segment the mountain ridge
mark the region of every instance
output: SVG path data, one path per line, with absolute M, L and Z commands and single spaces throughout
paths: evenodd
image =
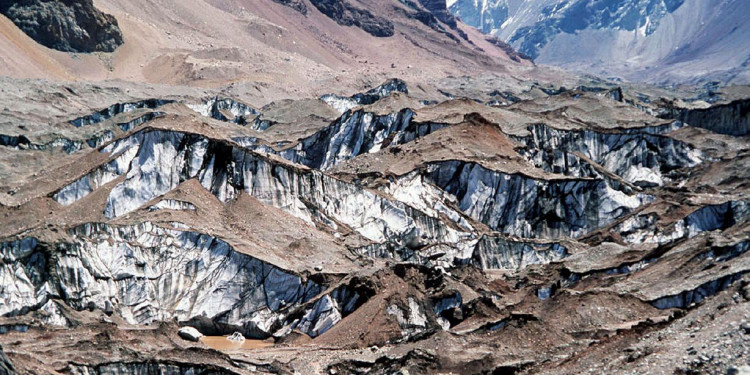
M 531 56 L 539 63 L 554 65 L 579 72 L 592 73 L 605 77 L 620 77 L 628 80 L 661 83 L 703 83 L 715 81 L 731 84 L 750 83 L 747 60 L 750 56 L 749 27 L 742 17 L 749 9 L 746 1 L 724 0 L 714 3 L 698 0 L 613 0 L 594 2 L 587 0 L 552 2 L 545 0 L 457 0 L 449 6 L 452 12 L 469 24 L 497 36 L 521 52 Z

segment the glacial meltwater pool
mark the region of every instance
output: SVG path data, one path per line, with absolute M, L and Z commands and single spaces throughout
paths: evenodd
M 207 346 L 213 349 L 225 351 L 243 350 L 264 348 L 272 346 L 274 344 L 261 340 L 246 339 L 243 341 L 236 341 L 228 340 L 226 336 L 205 336 L 200 338 L 200 341 Z

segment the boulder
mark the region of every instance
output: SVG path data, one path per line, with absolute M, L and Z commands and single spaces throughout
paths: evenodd
M 196 328 L 187 326 L 183 327 L 178 330 L 178 335 L 182 338 L 188 341 L 198 342 L 200 338 L 204 336 L 203 334 L 199 332 Z

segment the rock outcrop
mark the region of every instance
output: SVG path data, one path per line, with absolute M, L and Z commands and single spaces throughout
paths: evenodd
M 358 7 L 345 0 L 311 0 L 311 3 L 321 12 L 339 24 L 345 26 L 355 26 L 376 37 L 389 37 L 394 35 L 394 27 L 392 22 L 379 16 L 373 14 L 369 11 Z
M 21 1 L 0 1 L 0 12 L 6 16 L 28 35 L 39 43 L 47 47 L 67 52 L 112 52 L 123 43 L 123 37 L 116 20 L 113 16 L 103 13 L 95 8 L 92 0 L 67 0 L 61 1 L 39 0 L 25 0 Z
M 446 0 L 419 0 L 420 3 L 438 19 L 452 28 L 457 28 L 457 23 L 455 17 L 449 11 L 446 4 Z

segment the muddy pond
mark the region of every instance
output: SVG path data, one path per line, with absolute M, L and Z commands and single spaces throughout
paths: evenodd
M 213 349 L 224 351 L 259 349 L 273 346 L 273 343 L 268 342 L 261 340 L 246 339 L 242 341 L 235 341 L 227 339 L 227 336 L 205 336 L 200 338 L 200 341 L 207 346 Z

